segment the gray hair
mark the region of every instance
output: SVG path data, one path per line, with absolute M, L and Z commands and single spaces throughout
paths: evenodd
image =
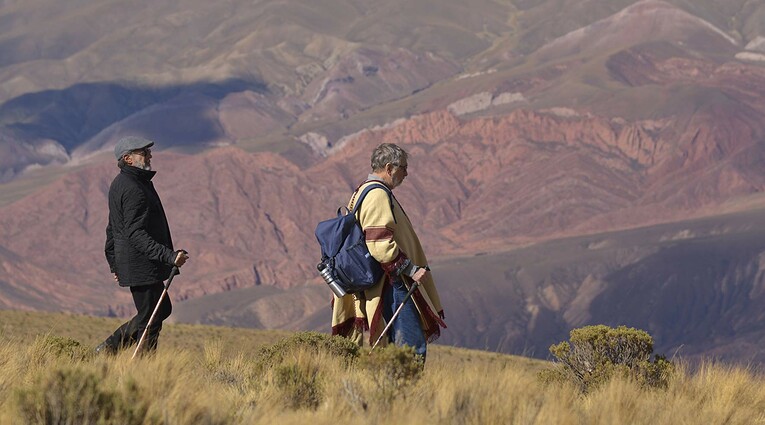
M 408 158 L 407 152 L 396 144 L 388 143 L 383 143 L 376 147 L 373 152 L 371 158 L 371 167 L 373 172 L 379 171 L 385 168 L 385 165 L 389 163 L 399 165 Z

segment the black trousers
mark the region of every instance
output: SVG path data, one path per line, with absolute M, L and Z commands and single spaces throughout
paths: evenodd
M 162 282 L 156 284 L 130 287 L 137 313 L 134 317 L 122 325 L 110 336 L 105 341 L 109 347 L 116 350 L 128 347 L 138 342 L 157 304 L 164 289 Z M 158 337 L 162 327 L 162 322 L 169 317 L 172 311 L 172 306 L 169 296 L 165 296 L 154 320 L 150 327 L 143 345 L 148 352 L 156 349 Z

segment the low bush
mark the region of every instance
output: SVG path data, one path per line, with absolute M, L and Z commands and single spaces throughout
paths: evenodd
M 351 340 L 338 336 L 332 336 L 316 332 L 298 332 L 291 336 L 280 341 L 275 344 L 261 348 L 257 356 L 258 369 L 264 370 L 268 368 L 281 363 L 285 357 L 301 352 L 324 353 L 333 358 L 338 358 L 343 360 L 346 365 L 350 365 L 358 358 L 360 351 L 360 347 Z
M 102 388 L 103 377 L 80 369 L 52 369 L 37 377 L 31 385 L 14 392 L 19 415 L 25 423 L 58 424 L 140 424 L 145 422 L 147 409 L 140 399 L 136 385 L 129 383 L 125 385 L 124 394 Z
M 48 358 L 63 359 L 67 359 L 77 361 L 81 361 L 92 356 L 91 350 L 84 346 L 78 341 L 70 338 L 52 335 L 41 335 L 36 338 L 33 344 L 30 348 L 30 357 L 35 358 L 41 361 Z
M 414 349 L 408 346 L 397 346 L 389 344 L 361 357 L 358 366 L 367 373 L 377 389 L 376 393 L 382 401 L 389 404 L 398 396 L 406 397 L 407 387 L 418 381 L 422 374 L 424 365 L 421 358 L 416 355 Z
M 664 357 L 657 355 L 651 360 L 653 349 L 653 338 L 644 331 L 622 326 L 614 328 L 603 325 L 595 325 L 572 330 L 570 334 L 570 343 L 565 341 L 550 347 L 550 351 L 556 358 L 558 363 L 554 368 L 541 371 L 539 377 L 545 382 L 559 382 L 564 381 L 573 383 L 583 392 L 588 392 L 606 382 L 614 376 L 620 376 L 633 379 L 645 387 L 666 388 L 674 368 L 673 364 Z
M 293 409 L 316 409 L 324 398 L 324 390 L 327 361 L 335 362 L 339 360 L 340 369 L 350 368 L 359 356 L 360 347 L 346 338 L 314 332 L 299 332 L 272 345 L 261 348 L 255 359 L 254 372 L 250 380 L 253 387 L 258 389 L 266 399 L 276 400 Z
M 274 371 L 274 382 L 283 402 L 290 408 L 295 409 L 306 408 L 313 409 L 317 408 L 322 400 L 322 380 L 320 374 L 319 366 L 308 363 L 295 362 L 278 366 Z

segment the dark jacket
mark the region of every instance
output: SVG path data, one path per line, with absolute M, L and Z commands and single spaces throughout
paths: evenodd
M 120 286 L 138 286 L 158 283 L 168 278 L 176 257 L 165 213 L 158 195 L 151 181 L 156 172 L 145 170 L 130 166 L 125 166 L 112 182 L 109 191 L 109 220 L 106 230 L 105 254 L 112 273 L 116 273 Z

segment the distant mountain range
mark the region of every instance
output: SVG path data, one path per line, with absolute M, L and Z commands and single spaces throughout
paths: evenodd
M 328 294 L 316 274 L 315 223 L 332 215 L 367 174 L 370 149 L 382 141 L 399 143 L 411 153 L 409 178 L 395 193 L 419 230 L 443 293 L 450 327 L 443 340 L 470 347 L 546 356 L 547 346 L 564 338 L 571 327 L 593 323 L 628 324 L 648 329 L 662 348 L 693 356 L 707 354 L 735 360 L 763 360 L 755 341 L 761 341 L 761 233 L 765 180 L 765 3 L 745 1 L 476 1 L 420 1 L 228 2 L 211 4 L 190 0 L 115 4 L 90 1 L 68 4 L 45 1 L 0 3 L 0 259 L 0 307 L 125 315 L 133 309 L 128 294 L 111 284 L 103 254 L 107 186 L 117 171 L 110 149 L 125 134 L 139 134 L 157 140 L 155 185 L 162 196 L 177 244 L 193 254 L 173 290 L 178 320 L 287 329 L 328 327 Z

